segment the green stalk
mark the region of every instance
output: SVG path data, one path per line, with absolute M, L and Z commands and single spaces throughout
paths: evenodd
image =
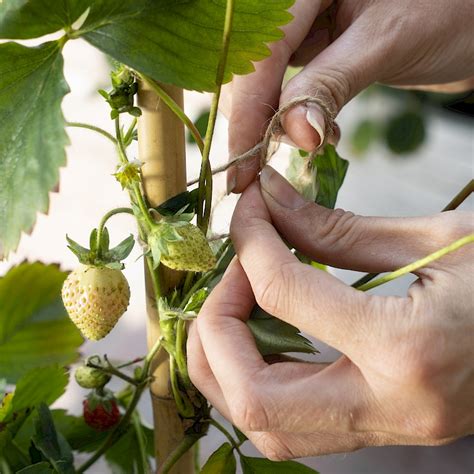
M 239 455 L 243 455 L 242 454 L 239 448 L 240 445 L 239 445 L 229 432 L 229 431 L 224 428 L 221 424 L 211 417 L 208 421 L 210 425 L 214 426 L 216 428 L 224 434 L 224 435 L 228 440 L 232 446 L 239 454 Z
M 194 435 L 187 435 L 182 439 L 180 443 L 173 452 L 171 452 L 167 459 L 163 462 L 159 469 L 158 468 L 157 474 L 165 474 L 169 473 L 171 469 L 187 451 L 193 447 L 193 445 L 204 435 L 198 434 Z
M 125 134 L 123 138 L 124 143 L 128 143 L 130 140 L 131 136 L 133 133 L 135 129 L 137 122 L 137 118 L 134 118 L 129 128 Z
M 456 250 L 467 244 L 474 243 L 474 234 L 472 234 L 462 238 L 443 248 L 423 258 L 375 280 L 366 283 L 355 288 L 361 291 L 366 291 L 391 281 L 404 275 L 411 273 Z
M 134 428 L 140 455 L 141 463 L 143 470 L 143 474 L 149 474 L 151 471 L 149 462 L 148 455 L 146 448 L 146 443 L 142 427 L 140 416 L 136 410 L 132 415 L 132 424 Z
M 176 342 L 175 346 L 176 358 L 176 364 L 177 364 L 179 373 L 183 381 L 185 388 L 193 387 L 188 373 L 187 365 L 185 349 L 186 339 L 186 322 L 181 319 L 176 322 Z
M 111 141 L 114 145 L 117 145 L 117 140 L 108 132 L 99 127 L 85 123 L 77 122 L 66 122 L 66 126 L 69 127 L 88 129 L 89 130 L 94 131 L 105 137 Z
M 122 213 L 130 214 L 134 214 L 132 208 L 121 207 L 120 208 L 116 208 L 109 211 L 103 216 L 99 224 L 97 231 L 97 235 L 96 239 L 98 252 L 100 252 L 102 236 L 106 222 L 113 216 Z
M 223 83 L 230 41 L 233 20 L 234 6 L 235 0 L 227 0 L 221 53 L 218 64 L 216 76 L 216 83 L 217 89 L 212 100 L 208 125 L 204 141 L 204 146 L 202 154 L 202 161 L 199 179 L 198 209 L 197 216 L 197 224 L 206 236 L 208 229 L 212 203 L 212 173 L 209 158 L 217 115 L 222 83 Z
M 179 118 L 188 129 L 194 138 L 202 154 L 204 146 L 204 143 L 199 131 L 196 127 L 192 120 L 187 116 L 182 108 L 174 101 L 172 97 L 167 94 L 165 90 L 160 87 L 158 83 L 151 78 L 141 73 L 137 73 L 141 80 L 147 82 L 153 90 L 161 99 L 175 115 Z
M 133 198 L 134 197 L 144 219 L 148 226 L 151 228 L 156 224 L 151 217 L 138 184 L 134 184 L 131 189 Z M 123 164 L 129 163 L 126 153 L 125 147 L 123 141 L 120 126 L 120 120 L 118 116 L 115 120 L 115 129 L 117 140 L 117 146 L 119 153 L 120 162 Z

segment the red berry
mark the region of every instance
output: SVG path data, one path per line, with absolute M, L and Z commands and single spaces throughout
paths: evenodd
M 117 404 L 115 400 L 108 400 L 103 403 L 99 401 L 92 402 L 89 398 L 83 401 L 83 416 L 87 425 L 97 431 L 105 431 L 116 425 L 120 419 L 120 412 Z

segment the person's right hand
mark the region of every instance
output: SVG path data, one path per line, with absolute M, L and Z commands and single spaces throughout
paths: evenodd
M 308 95 L 323 98 L 334 115 L 353 97 L 374 82 L 406 86 L 447 83 L 468 78 L 474 75 L 474 44 L 471 26 L 473 7 L 472 2 L 463 0 L 419 0 L 415 2 L 411 0 L 341 0 L 336 3 L 331 0 L 297 0 L 290 10 L 295 19 L 283 28 L 286 38 L 270 45 L 272 56 L 256 64 L 256 71 L 249 75 L 235 78 L 225 89 L 222 111 L 229 117 L 229 148 L 230 158 L 247 151 L 260 141 L 268 121 L 278 106 L 298 96 Z M 316 105 L 301 105 L 287 112 L 283 120 L 283 125 L 290 141 L 310 152 L 322 142 L 325 131 L 323 116 Z M 228 172 L 228 192 L 242 192 L 257 174 L 259 165 L 257 156 L 252 163 L 246 162 Z M 283 76 L 289 64 L 305 65 L 304 69 L 291 80 L 282 91 Z

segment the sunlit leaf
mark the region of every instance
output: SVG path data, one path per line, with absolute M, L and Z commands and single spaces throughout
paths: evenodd
M 64 96 L 69 90 L 63 76 L 63 60 L 59 43 L 51 42 L 34 48 L 30 48 L 14 43 L 0 44 L 0 258 L 2 253 L 7 254 L 17 247 L 22 232 L 30 232 L 36 220 L 37 212 L 47 212 L 49 204 L 49 193 L 57 185 L 59 178 L 59 167 L 66 164 L 65 146 L 69 142 L 64 129 L 64 120 L 61 109 L 61 102 Z
M 27 371 L 39 366 L 44 366 L 54 363 L 65 365 L 75 360 L 78 355 L 77 351 L 83 340 L 78 330 L 69 319 L 62 303 L 60 294 L 62 285 L 67 275 L 54 265 L 46 265 L 38 263 L 24 263 L 13 267 L 0 281 L 0 374 L 12 383 Z

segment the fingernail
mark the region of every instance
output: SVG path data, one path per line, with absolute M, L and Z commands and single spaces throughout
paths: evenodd
M 306 119 L 311 126 L 319 134 L 320 140 L 319 147 L 324 143 L 325 135 L 325 121 L 324 116 L 322 112 L 319 107 L 313 104 L 307 104 L 307 108 Z
M 292 187 L 290 183 L 271 167 L 267 165 L 262 170 L 260 178 L 261 187 L 279 204 L 284 207 L 291 209 L 297 209 L 306 204 L 306 200 Z
M 235 166 L 232 166 L 227 172 L 227 195 L 230 195 L 234 190 L 236 186 L 237 176 L 237 171 Z

